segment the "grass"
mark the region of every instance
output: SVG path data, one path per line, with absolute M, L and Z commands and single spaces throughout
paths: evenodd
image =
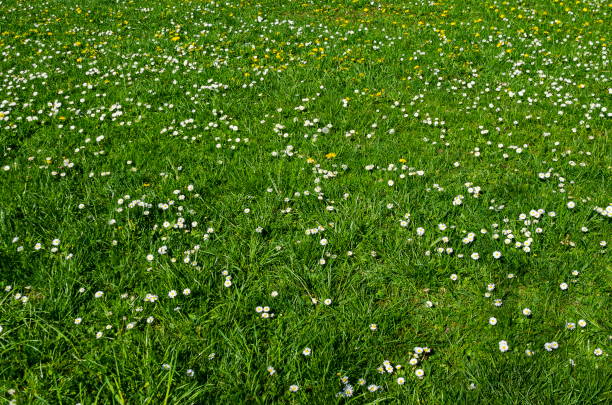
M 610 144 L 609 5 L 601 1 L 421 1 L 390 2 L 342 1 L 55 1 L 26 2 L 7 0 L 0 3 L 0 189 L 0 399 L 15 404 L 76 403 L 448 403 L 593 404 L 611 401 L 610 335 Z

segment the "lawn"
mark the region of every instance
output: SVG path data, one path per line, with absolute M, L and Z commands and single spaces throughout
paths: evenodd
M 158 0 L 2 0 L 0 6 L 0 402 L 14 404 L 202 404 L 206 403 L 593 404 L 612 402 L 611 319 L 612 148 L 609 140 L 612 99 L 609 54 L 612 5 L 605 1 L 491 0 L 390 1 Z

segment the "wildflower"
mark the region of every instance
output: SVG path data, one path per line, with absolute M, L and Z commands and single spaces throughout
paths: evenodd
M 299 390 L 299 386 L 294 384 L 289 387 L 289 391 L 293 393 L 297 392 Z
M 74 320 L 74 324 L 79 325 L 82 323 L 82 318 L 78 317 L 80 318 L 75 318 Z
M 489 321 L 489 324 L 494 326 L 495 325 L 497 324 L 497 319 L 494 317 L 490 317 L 488 323 Z
M 191 290 L 189 288 L 185 288 L 183 291 L 183 295 L 187 296 L 191 294 Z
M 493 257 L 496 259 L 498 259 L 502 257 L 502 256 L 501 252 L 497 251 L 496 251 L 494 252 L 493 253 Z
M 398 377 L 396 381 L 397 381 L 397 384 L 402 385 L 406 384 L 405 383 L 405 378 L 403 377 Z
M 366 384 L 366 380 L 362 378 L 359 378 L 357 382 L 358 385 L 362 386 Z
M 587 322 L 585 320 L 581 319 L 577 322 L 580 327 L 583 328 L 587 326 Z
M 527 350 L 526 348 L 525 353 L 528 357 L 530 357 L 534 355 L 534 352 L 532 350 L 528 349 Z
M 595 356 L 601 356 L 603 354 L 603 350 L 600 348 L 596 348 L 593 353 L 594 353 Z
M 576 328 L 576 324 L 573 322 L 570 322 L 566 323 L 566 328 L 569 330 L 574 330 Z
M 126 329 L 129 330 L 133 329 L 135 325 L 134 321 L 133 323 L 132 321 L 130 324 L 129 322 L 126 326 Z
M 164 363 L 166 364 L 162 364 L 162 368 L 165 370 L 170 370 L 171 368 L 170 364 Z
M 328 306 L 332 304 L 332 300 L 328 298 L 324 300 L 324 304 Z
M 451 274 L 450 278 L 452 281 L 456 281 L 458 278 L 457 274 Z
M 376 385 L 372 384 L 367 387 L 368 391 L 373 392 L 375 392 L 380 388 Z
M 371 331 L 376 331 L 378 328 L 377 324 L 370 324 L 369 327 Z
M 302 352 L 303 355 L 306 356 L 310 356 L 312 352 L 312 351 L 309 347 L 305 347 Z
M 561 290 L 565 290 L 564 291 L 568 289 L 568 284 L 564 282 L 562 283 L 561 283 L 559 287 L 560 287 Z
M 509 350 L 509 346 L 507 342 L 508 341 L 503 340 L 499 342 L 499 350 L 502 352 L 507 352 Z
M 269 366 L 267 367 L 267 371 L 271 377 L 273 375 L 277 372 L 276 371 L 272 366 Z
M 186 372 L 186 375 L 189 377 L 193 377 L 194 375 L 194 370 L 190 369 L 189 368 Z
M 227 279 L 224 282 L 224 286 L 228 288 L 232 286 L 232 284 L 231 280 Z
M 99 339 L 103 337 L 103 333 L 102 331 L 98 331 L 96 334 L 96 339 Z
M 528 317 L 531 316 L 532 312 L 530 309 L 531 308 L 524 308 L 522 311 L 523 315 Z
M 416 370 L 415 371 L 415 375 L 419 378 L 423 378 L 425 374 L 425 373 L 423 369 L 418 369 Z
M 177 295 L 177 294 L 176 290 L 172 290 L 168 292 L 168 297 L 172 299 L 176 297 Z
M 94 295 L 95 298 L 100 298 L 105 294 L 101 291 L 97 291 Z
M 567 208 L 572 209 L 576 206 L 576 203 L 573 201 L 569 201 L 567 204 Z
M 473 253 L 472 253 L 470 257 L 474 260 L 478 260 L 480 257 L 479 253 L 475 252 Z

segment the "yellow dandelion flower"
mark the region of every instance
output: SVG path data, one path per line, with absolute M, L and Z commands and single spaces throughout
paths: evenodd
M 332 152 L 329 153 L 324 156 L 328 159 L 331 159 L 337 156 L 337 154 Z

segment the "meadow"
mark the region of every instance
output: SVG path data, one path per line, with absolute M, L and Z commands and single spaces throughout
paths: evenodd
M 612 4 L 602 0 L 407 0 L 403 1 L 325 0 L 276 1 L 272 0 L 1 0 L 0 9 L 0 402 L 11 404 L 193 404 L 217 403 L 362 404 L 601 404 L 612 402 L 610 290 L 611 286 L 612 152 L 609 139 L 612 98 L 609 55 Z

